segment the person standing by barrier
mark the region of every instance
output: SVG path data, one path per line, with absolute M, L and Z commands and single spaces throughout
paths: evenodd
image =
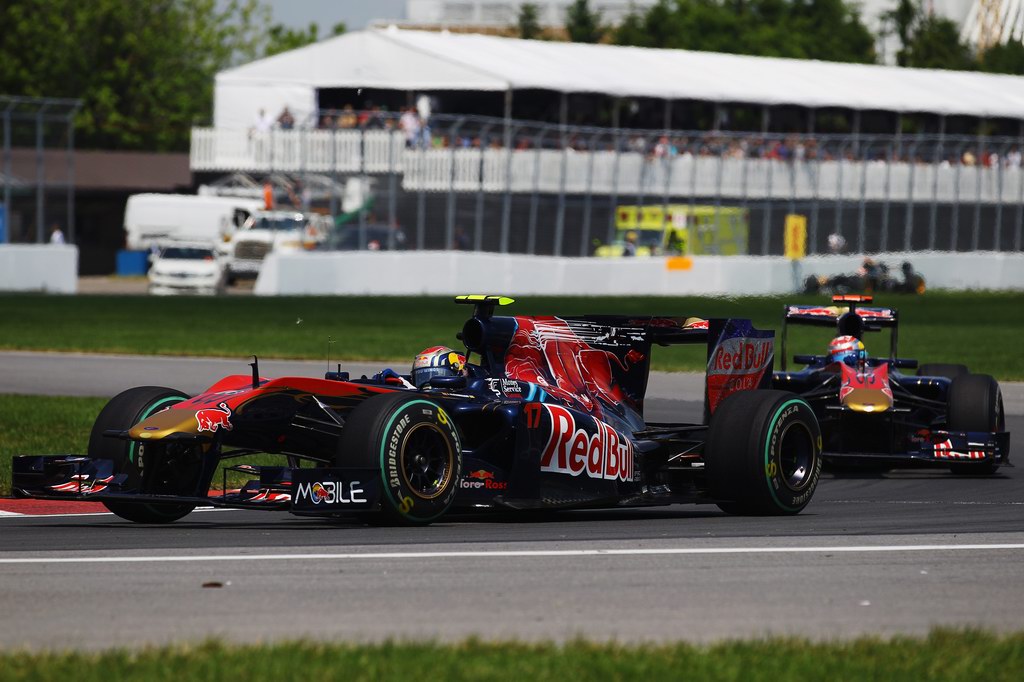
M 51 229 L 50 240 L 49 240 L 51 244 L 65 244 L 65 237 L 63 232 L 58 223 L 54 223 Z

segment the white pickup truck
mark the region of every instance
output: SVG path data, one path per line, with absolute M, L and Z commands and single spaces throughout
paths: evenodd
M 257 275 L 266 255 L 272 251 L 301 250 L 313 250 L 326 240 L 332 224 L 329 216 L 291 211 L 260 211 L 251 216 L 233 236 L 230 243 L 227 273 L 229 284 L 240 278 L 253 278 Z

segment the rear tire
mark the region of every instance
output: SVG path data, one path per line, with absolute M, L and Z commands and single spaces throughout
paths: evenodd
M 996 380 L 989 375 L 977 374 L 968 374 L 954 378 L 949 390 L 947 426 L 950 431 L 992 432 L 1005 430 L 1005 416 L 1000 388 Z M 998 462 L 990 461 L 983 464 L 950 464 L 951 472 L 962 475 L 990 475 L 996 472 L 1000 466 Z
M 917 370 L 917 376 L 931 376 L 944 377 L 950 379 L 969 374 L 969 370 L 967 366 L 962 364 L 929 363 L 920 365 Z
M 426 525 L 440 517 L 450 508 L 456 493 L 462 465 L 461 440 L 457 428 L 451 418 L 439 405 L 418 395 L 403 392 L 379 395 L 368 399 L 353 410 L 347 418 L 335 460 L 336 466 L 379 468 L 382 485 L 380 512 L 366 518 L 367 522 L 402 525 Z
M 188 399 L 188 395 L 174 389 L 162 387 L 147 386 L 129 389 L 117 395 L 102 409 L 95 422 L 89 439 L 88 454 L 90 458 L 114 460 L 114 472 L 127 474 L 126 486 L 141 487 L 143 479 L 143 451 L 147 446 L 153 451 L 159 452 L 160 445 L 156 443 L 149 445 L 103 436 L 104 432 L 110 430 L 126 430 L 147 418 L 173 405 Z M 187 515 L 195 508 L 195 504 L 163 504 L 103 501 L 104 507 L 123 519 L 139 523 L 170 523 Z M 194 480 L 199 470 L 181 472 L 185 480 Z M 160 492 L 172 494 L 192 494 L 192 490 L 160 490 Z
M 775 390 L 747 390 L 730 395 L 718 407 L 711 420 L 705 455 L 709 490 L 722 510 L 732 514 L 753 515 L 787 515 L 799 513 L 810 502 L 820 476 L 822 463 L 820 429 L 811 407 L 793 393 Z

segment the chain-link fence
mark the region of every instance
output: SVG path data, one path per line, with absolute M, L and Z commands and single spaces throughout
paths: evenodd
M 340 188 L 348 178 L 359 178 L 372 195 L 346 225 L 368 236 L 380 224 L 400 233 L 399 246 L 420 249 L 456 249 L 572 256 L 617 253 L 599 248 L 639 239 L 653 252 L 782 254 L 785 216 L 795 214 L 806 217 L 808 253 L 937 250 L 1020 251 L 1024 221 L 1024 172 L 1021 168 L 1022 139 L 933 135 L 828 135 L 636 130 L 575 127 L 477 117 L 436 115 L 424 123 L 411 110 L 400 115 L 375 112 L 320 112 L 315 125 L 271 131 L 194 129 L 190 164 L 195 172 L 287 173 L 298 178 L 313 174 L 332 178 Z M 341 206 L 340 197 L 328 198 L 332 214 Z M 381 245 L 370 237 L 359 244 Z

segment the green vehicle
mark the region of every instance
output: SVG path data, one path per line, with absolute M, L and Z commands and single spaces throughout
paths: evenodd
M 601 257 L 676 255 L 746 255 L 748 250 L 749 216 L 747 210 L 739 207 L 718 207 L 707 205 L 670 204 L 646 206 L 619 205 L 616 212 L 616 237 L 611 244 L 598 245 L 594 255 Z

